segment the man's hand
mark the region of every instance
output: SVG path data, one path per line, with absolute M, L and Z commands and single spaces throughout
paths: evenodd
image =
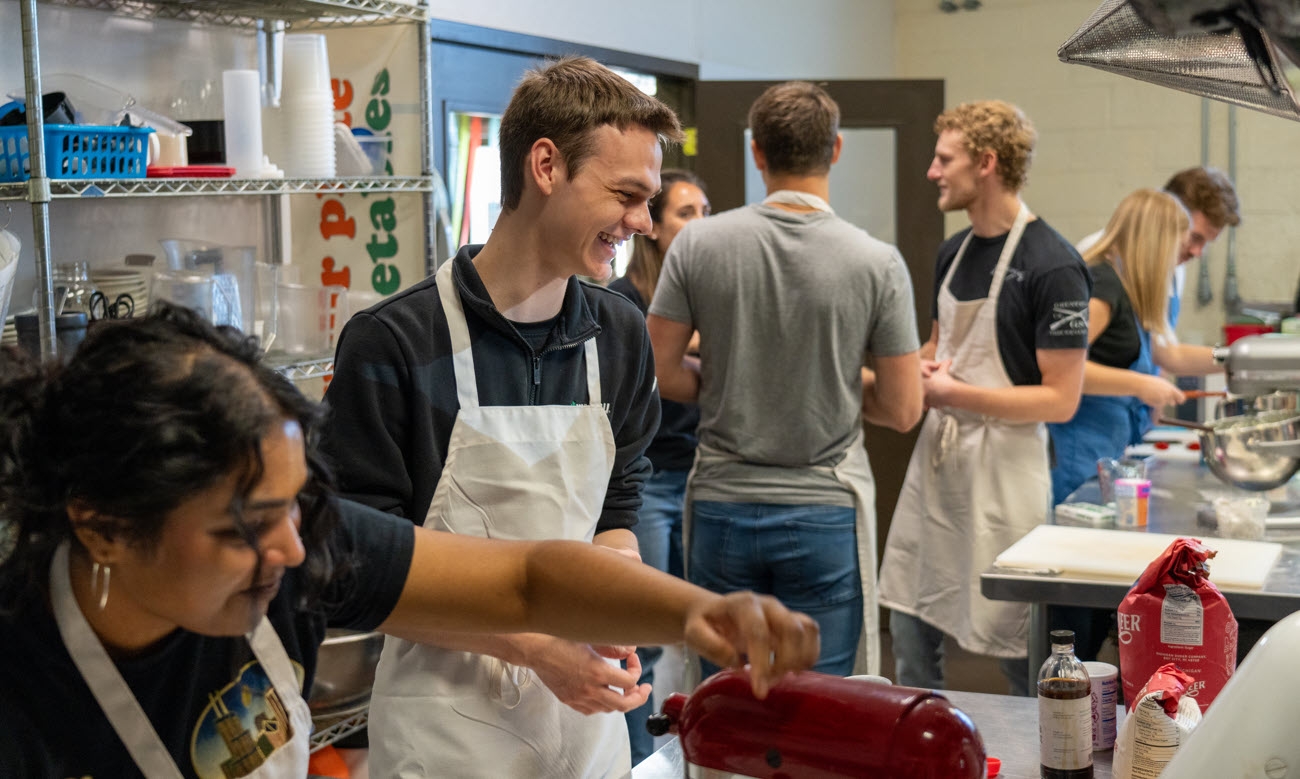
M 642 671 L 639 659 L 631 647 L 599 647 L 553 638 L 531 651 L 527 663 L 543 683 L 559 700 L 580 713 L 587 715 L 606 712 L 626 712 L 638 708 L 649 699 L 651 684 L 638 684 Z M 604 657 L 627 660 L 627 670 L 605 662 Z
M 708 600 L 688 613 L 685 633 L 688 646 L 716 664 L 727 667 L 749 663 L 752 687 L 756 698 L 765 698 L 769 689 L 788 672 L 806 670 L 817 661 L 820 650 L 818 625 L 810 616 L 787 609 L 774 598 L 747 592 L 737 592 Z
M 950 406 L 949 399 L 952 388 L 961 383 L 951 375 L 951 359 L 940 362 L 923 362 L 922 369 L 925 408 Z

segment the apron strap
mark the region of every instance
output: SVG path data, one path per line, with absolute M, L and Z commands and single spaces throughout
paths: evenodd
M 807 192 L 792 190 L 778 190 L 769 194 L 761 203 L 765 205 L 780 204 L 806 207 L 819 211 L 834 213 L 829 203 L 820 197 Z
M 1008 234 L 992 279 L 988 297 L 997 299 L 1007 270 L 1030 217 L 1030 212 L 1026 204 L 1021 200 L 1018 213 Z
M 602 402 L 598 352 L 595 336 L 593 336 L 584 343 L 584 353 L 586 365 L 589 404 L 593 406 L 600 406 Z
M 51 601 L 57 625 L 68 652 L 99 705 L 136 765 L 146 779 L 182 779 L 182 774 L 135 697 L 84 617 L 72 593 L 69 570 L 69 541 L 64 541 L 56 550 L 50 568 Z
M 456 377 L 458 401 L 461 409 L 479 408 L 479 400 L 470 337 L 462 303 L 456 288 L 452 272 L 454 261 L 449 260 L 436 273 L 436 284 L 449 331 L 453 353 L 453 371 Z M 602 402 L 598 353 L 595 336 L 584 343 L 589 404 L 599 406 Z
M 463 409 L 478 408 L 479 402 L 471 343 L 463 307 L 453 276 L 454 260 L 448 260 L 436 273 L 436 284 L 449 332 L 453 354 L 452 359 L 453 370 L 456 380 L 459 406 Z
M 1008 266 L 1030 217 L 1030 211 L 1022 200 L 1017 215 L 1008 234 L 991 282 L 987 298 L 997 298 Z M 974 235 L 972 228 L 964 238 L 943 280 L 941 287 L 947 288 Z
M 288 703 L 294 695 L 301 696 L 299 683 L 288 655 L 277 633 L 267 617 L 263 616 L 257 627 L 247 637 L 253 652 L 282 701 Z

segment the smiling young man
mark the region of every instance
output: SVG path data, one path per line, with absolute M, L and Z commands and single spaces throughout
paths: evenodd
M 579 538 L 637 558 L 633 526 L 650 465 L 643 453 L 658 427 L 660 409 L 648 336 L 639 310 L 622 296 L 574 277 L 606 278 L 618 244 L 652 227 L 647 202 L 659 190 L 662 144 L 682 139 L 673 111 L 593 60 L 568 57 L 526 74 L 501 121 L 502 213 L 486 245 L 465 247 L 432 277 L 354 317 L 340 337 L 334 378 L 327 395 L 332 417 L 324 441 L 345 496 L 440 530 L 497 538 Z M 390 638 L 380 665 L 371 707 L 371 767 L 376 776 L 590 777 L 623 776 L 630 770 L 627 733 L 621 713 L 645 703 L 650 686 L 637 684 L 640 668 L 631 647 L 595 647 L 532 634 L 502 636 L 448 635 L 433 649 Z
M 925 403 L 930 408 L 912 456 L 890 529 L 880 573 L 881 604 L 891 609 L 890 629 L 899 683 L 909 686 L 943 688 L 942 648 L 945 633 L 967 651 L 1000 658 L 1013 693 L 1027 694 L 1027 606 L 982 597 L 978 578 L 1001 552 L 1047 518 L 1051 496 L 1046 423 L 1071 419 L 1080 400 L 1087 343 L 1090 279 L 1079 254 L 1052 228 L 1031 213 L 1021 199 L 1037 135 L 1020 109 L 999 100 L 961 104 L 938 117 L 936 150 L 927 177 L 938 185 L 941 211 L 965 211 L 972 225 L 949 239 L 938 250 L 931 339 L 922 347 Z

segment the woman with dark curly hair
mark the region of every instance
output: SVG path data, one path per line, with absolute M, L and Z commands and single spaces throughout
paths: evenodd
M 5 776 L 305 777 L 311 721 L 305 701 L 326 627 L 377 629 L 412 640 L 436 631 L 542 631 L 585 641 L 646 644 L 682 640 L 721 663 L 752 657 L 754 690 L 761 695 L 784 671 L 809 667 L 817 655 L 817 631 L 810 619 L 750 594 L 719 597 L 588 543 L 508 543 L 437 533 L 336 498 L 313 445 L 318 411 L 287 380 L 260 363 L 256 341 L 206 323 L 188 310 L 165 307 L 146 318 L 98 324 L 65 367 L 35 365 L 15 352 L 0 352 L 0 633 L 0 765 Z

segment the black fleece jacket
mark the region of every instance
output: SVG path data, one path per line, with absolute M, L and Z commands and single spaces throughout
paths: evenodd
M 330 412 L 321 443 L 335 467 L 341 493 L 352 500 L 423 523 L 445 461 L 458 406 L 449 332 L 433 276 L 354 316 L 344 328 L 337 347 L 334 375 L 325 397 Z M 643 484 L 651 469 L 644 452 L 659 426 L 660 406 L 649 339 L 640 311 L 620 294 L 570 278 L 558 320 L 544 347 L 535 351 L 493 304 L 471 260 L 482 246 L 466 246 L 454 257 L 453 275 L 466 313 L 481 403 L 485 406 L 561 405 L 588 402 L 583 342 L 595 337 L 599 356 L 602 400 L 608 412 L 617 450 L 597 532 L 634 526 Z

